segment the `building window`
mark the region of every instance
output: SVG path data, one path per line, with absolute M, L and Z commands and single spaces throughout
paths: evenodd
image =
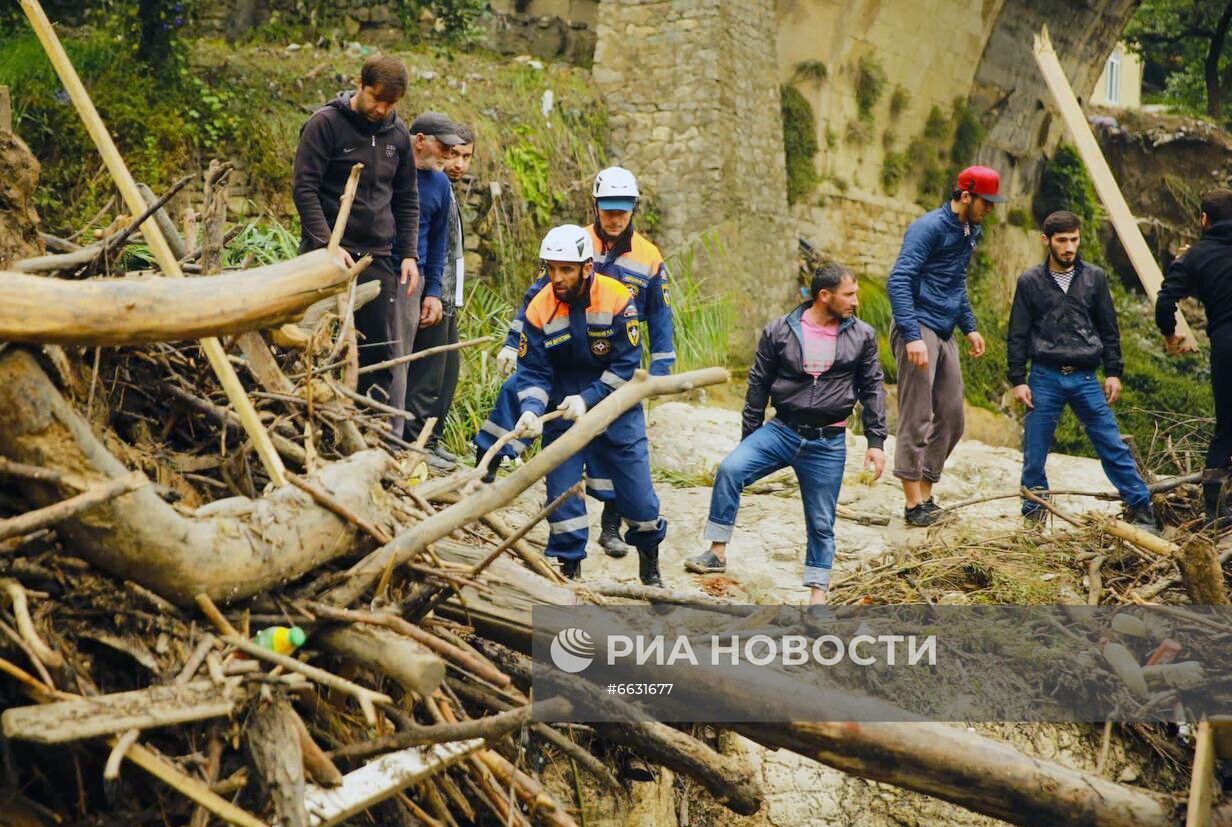
M 1123 52 L 1122 46 L 1118 46 L 1107 60 L 1105 68 L 1105 97 L 1108 103 L 1118 105 L 1121 101 L 1121 83 Z

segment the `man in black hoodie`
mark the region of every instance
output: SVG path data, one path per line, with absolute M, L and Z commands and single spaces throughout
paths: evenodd
M 1082 221 L 1070 211 L 1057 211 L 1047 216 L 1042 226 L 1042 241 L 1048 252 L 1045 262 L 1027 270 L 1018 279 L 1010 315 L 1007 348 L 1008 375 L 1015 399 L 1025 406 L 1022 487 L 1044 492 L 1049 488 L 1045 467 L 1059 421 L 1066 405 L 1075 412 L 1099 456 L 1105 472 L 1126 503 L 1126 519 L 1153 533 L 1157 527 L 1149 492 L 1127 445 L 1123 441 L 1111 406 L 1120 397 L 1123 366 L 1119 328 L 1105 271 L 1081 260 L 1078 254 Z M 1034 501 L 1023 499 L 1023 513 L 1028 522 L 1038 524 L 1048 513 Z M 1102 387 L 1094 371 L 1102 365 L 1105 377 Z M 1032 363 L 1028 380 L 1027 361 Z
M 402 341 L 394 325 L 394 302 L 398 288 L 414 294 L 419 277 L 417 264 L 419 207 L 415 164 L 410 132 L 393 109 L 407 88 L 408 72 L 400 60 L 387 56 L 375 56 L 364 61 L 357 90 L 344 92 L 313 114 L 302 128 L 293 168 L 293 198 L 301 219 L 301 253 L 327 246 L 351 168 L 359 161 L 364 165 L 341 245 L 343 263 L 348 267 L 364 255 L 373 255 L 372 263 L 359 278 L 359 282 L 380 281 L 379 297 L 355 312 L 355 325 L 362 338 L 359 357 L 360 365 L 374 364 L 409 353 L 413 343 Z M 368 395 L 375 385 L 380 401 L 389 401 L 392 372 L 388 369 L 360 375 L 358 391 Z M 395 241 L 405 256 L 397 267 L 391 255 Z
M 1208 449 L 1203 478 L 1204 501 L 1208 523 L 1220 529 L 1232 527 L 1232 498 L 1229 494 L 1229 482 L 1232 478 L 1232 190 L 1221 188 L 1206 192 L 1202 197 L 1200 219 L 1202 231 L 1201 238 L 1172 262 L 1157 298 L 1155 310 L 1157 326 L 1165 336 L 1168 352 L 1174 355 L 1180 351 L 1184 339 L 1176 334 L 1176 306 L 1182 298 L 1192 296 L 1201 300 L 1207 319 L 1207 331 L 1210 342 L 1211 378 L 1215 407 L 1215 432 Z

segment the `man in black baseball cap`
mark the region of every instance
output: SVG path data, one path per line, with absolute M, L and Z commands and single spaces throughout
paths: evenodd
M 463 144 L 464 140 L 456 132 L 456 125 L 444 114 L 433 110 L 419 114 L 410 125 L 410 131 L 413 136 L 423 135 L 427 137 L 436 139 L 439 143 L 449 148 Z

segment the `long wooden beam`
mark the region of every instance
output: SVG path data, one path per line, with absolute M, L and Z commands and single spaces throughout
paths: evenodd
M 1107 210 L 1116 232 L 1148 296 L 1154 301 L 1163 282 L 1163 273 L 1150 250 L 1099 146 L 1053 48 L 1046 27 L 1034 39 L 1034 56 L 1047 85 L 1059 109 L 1063 120 L 1093 180 L 1096 191 Z M 1178 308 L 1176 333 L 1184 338 L 1181 350 L 1196 350 L 1197 346 L 1186 320 Z
M 141 344 L 219 336 L 274 327 L 297 318 L 309 306 L 344 289 L 352 274 L 325 250 L 316 250 L 291 260 L 249 270 L 231 272 L 217 276 L 178 280 L 155 278 L 96 279 L 71 281 L 0 271 L 0 340 L 28 343 L 101 346 Z
M 135 180 L 127 167 L 38 0 L 20 0 L 22 7 L 68 94 L 82 118 L 132 215 L 139 217 L 148 207 Z M 272 482 L 280 487 L 286 484 L 284 466 L 224 350 L 220 342 L 214 338 L 201 339 L 201 346 L 254 446 Z M 151 217 L 142 224 L 142 232 L 157 263 L 165 275 L 178 278 L 183 276 L 179 263 L 155 218 Z

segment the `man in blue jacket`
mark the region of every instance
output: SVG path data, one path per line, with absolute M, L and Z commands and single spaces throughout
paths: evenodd
M 970 356 L 980 358 L 986 350 L 967 293 L 967 268 L 982 231 L 980 224 L 996 204 L 1006 200 L 999 192 L 999 175 L 989 167 L 973 166 L 960 172 L 949 202 L 917 219 L 908 229 L 886 286 L 895 316 L 890 338 L 898 369 L 898 425 L 893 474 L 902 481 L 905 494 L 905 518 L 908 526 L 927 526 L 936 522 L 941 511 L 932 498 L 932 487 L 940 478 L 946 461 L 964 431 L 964 387 L 954 331 L 956 326 L 970 342 Z

